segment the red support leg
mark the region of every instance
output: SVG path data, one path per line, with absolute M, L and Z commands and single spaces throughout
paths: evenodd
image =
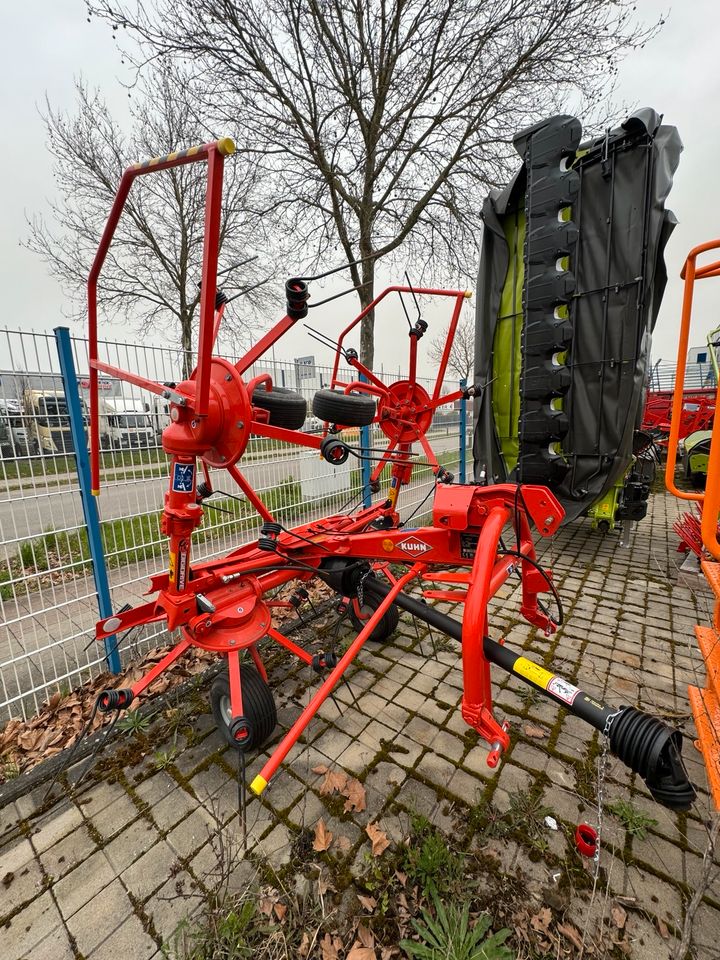
M 414 564 L 407 574 L 400 578 L 380 604 L 337 664 L 331 671 L 267 762 L 251 784 L 251 788 L 257 795 L 261 794 L 280 765 L 306 728 L 326 698 L 331 694 L 344 672 L 357 655 L 365 642 L 391 605 L 394 599 L 407 583 L 421 575 L 425 567 L 421 564 Z
M 132 686 L 133 699 L 141 693 L 159 676 L 188 649 L 192 642 L 187 635 L 161 660 L 143 677 Z

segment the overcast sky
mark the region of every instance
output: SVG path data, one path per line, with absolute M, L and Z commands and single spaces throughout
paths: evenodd
M 0 326 L 48 331 L 63 321 L 63 295 L 39 259 L 18 245 L 26 233 L 25 216 L 43 211 L 54 190 L 50 157 L 45 148 L 43 126 L 38 111 L 47 93 L 56 108 L 73 109 L 73 77 L 81 72 L 89 83 L 101 87 L 107 100 L 120 117 L 125 113 L 126 95 L 117 80 L 126 75 L 107 25 L 87 22 L 83 0 L 38 0 L 21 4 L 4 4 L 0 52 L 5 146 L 0 155 L 0 194 L 2 198 L 2 230 L 0 234 L 0 265 L 5 311 Z M 720 125 L 717 121 L 717 105 L 720 101 L 720 17 L 716 0 L 683 0 L 671 8 L 658 0 L 639 0 L 638 15 L 649 21 L 667 13 L 667 22 L 657 38 L 624 61 L 615 97 L 631 106 L 651 106 L 665 115 L 665 121 L 677 126 L 685 146 L 669 202 L 680 222 L 665 253 L 670 277 L 655 334 L 654 359 L 674 359 L 682 289 L 679 272 L 686 253 L 693 246 L 720 235 L 720 178 L 717 171 L 720 154 Z M 708 330 L 720 323 L 720 278 L 700 283 L 692 343 L 702 343 Z M 278 348 L 278 358 L 318 352 L 298 328 Z M 336 329 L 355 307 L 348 297 L 326 314 L 327 329 Z M 106 328 L 107 333 L 132 340 L 130 331 Z M 386 358 L 398 364 L 401 340 Z

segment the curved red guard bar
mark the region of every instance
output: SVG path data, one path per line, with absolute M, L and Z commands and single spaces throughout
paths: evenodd
M 206 415 L 209 392 L 209 364 L 214 337 L 215 303 L 217 280 L 217 266 L 221 212 L 222 177 L 224 157 L 234 153 L 235 147 L 230 137 L 137 163 L 127 168 L 122 177 L 93 261 L 87 281 L 90 397 L 91 469 L 91 486 L 93 495 L 99 495 L 99 448 L 98 354 L 97 319 L 97 283 L 133 182 L 137 177 L 162 170 L 203 160 L 208 160 L 202 281 L 201 291 L 198 360 L 198 384 L 195 407 L 198 416 Z

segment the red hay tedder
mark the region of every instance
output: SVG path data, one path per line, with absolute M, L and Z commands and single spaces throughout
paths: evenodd
M 678 439 L 682 440 L 695 431 L 711 429 L 714 421 L 716 393 L 715 388 L 687 389 L 682 393 L 682 405 L 679 416 Z M 659 446 L 666 446 L 670 432 L 673 409 L 673 391 L 669 390 L 648 391 L 641 429 L 652 434 Z
M 215 680 L 211 694 L 215 717 L 226 739 L 243 756 L 261 746 L 275 727 L 275 707 L 258 644 L 267 637 L 325 676 L 317 690 L 255 778 L 250 787 L 260 795 L 366 641 L 386 638 L 396 626 L 399 607 L 460 642 L 464 689 L 461 715 L 491 746 L 487 763 L 494 767 L 509 744 L 508 723 L 498 722 L 493 713 L 490 664 L 511 673 L 608 737 L 611 751 L 644 778 L 655 799 L 674 809 L 688 809 L 695 796 L 681 760 L 681 733 L 632 707 L 611 707 L 489 636 L 488 603 L 510 576 L 519 576 L 522 586 L 521 614 L 533 625 L 550 633 L 562 622 L 562 608 L 550 574 L 536 559 L 532 527 L 544 538 L 554 535 L 564 514 L 554 495 L 543 485 L 458 485 L 438 461 L 426 435 L 436 409 L 461 397 L 462 393 L 441 394 L 450 347 L 467 291 L 392 287 L 380 294 L 365 313 L 394 291 L 448 298 L 452 307 L 449 334 L 432 395 L 416 381 L 418 344 L 428 326 L 421 319 L 409 324 L 409 372 L 407 378 L 386 385 L 344 343 L 365 314 L 349 323 L 338 341 L 332 384 L 316 395 L 312 410 L 327 424 L 324 437 L 303 434 L 305 403 L 300 396 L 276 388 L 267 373 L 246 380 L 243 375 L 307 312 L 309 293 L 304 278 L 287 281 L 287 314 L 235 364 L 212 353 L 226 304 L 216 290 L 223 164 L 235 147 L 227 138 L 133 166 L 123 176 L 88 279 L 89 312 L 92 487 L 99 493 L 98 373 L 114 376 L 167 398 L 172 421 L 163 434 L 163 448 L 172 459 L 161 527 L 169 539 L 169 569 L 152 577 L 149 602 L 100 621 L 95 629 L 98 641 L 145 623 L 160 622 L 181 637 L 172 650 L 130 689 L 107 689 L 98 698 L 97 709 L 117 714 L 193 644 L 227 659 L 227 671 Z M 176 385 L 159 384 L 104 362 L 98 356 L 96 285 L 133 179 L 173 166 L 207 160 L 207 197 L 197 367 L 188 379 Z M 390 471 L 390 492 L 368 507 L 285 529 L 242 475 L 240 462 L 252 434 L 317 449 L 328 462 L 338 465 L 351 456 L 376 459 L 370 487 L 378 494 L 380 477 Z M 273 592 L 281 584 L 318 578 L 335 591 L 358 633 L 343 652 L 308 652 L 272 625 Z M 209 468 L 225 468 L 257 511 L 261 521 L 258 538 L 219 559 L 193 563 L 191 537 L 204 518 L 202 501 L 213 493 Z M 414 445 L 419 445 L 436 476 L 431 525 L 410 529 L 401 522 L 396 502 L 415 466 Z M 375 423 L 388 440 L 383 451 L 354 448 L 342 439 L 341 428 Z M 462 622 L 404 591 L 418 585 L 427 599 L 448 599 L 465 604 Z M 542 594 L 552 594 L 559 613 L 554 619 L 540 600 Z M 341 357 L 358 374 L 348 383 L 339 376 Z M 198 461 L 205 479 L 195 480 Z

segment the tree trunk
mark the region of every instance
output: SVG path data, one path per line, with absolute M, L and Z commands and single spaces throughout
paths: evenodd
M 372 371 L 374 359 L 374 309 L 362 320 L 360 335 L 360 361 Z M 375 260 L 370 260 L 362 265 L 362 285 L 358 293 L 362 311 L 374 300 L 374 286 Z
M 183 379 L 188 379 L 194 367 L 192 349 L 192 323 L 193 317 L 191 312 L 187 310 L 181 309 L 180 323 L 181 327 L 182 369 Z

